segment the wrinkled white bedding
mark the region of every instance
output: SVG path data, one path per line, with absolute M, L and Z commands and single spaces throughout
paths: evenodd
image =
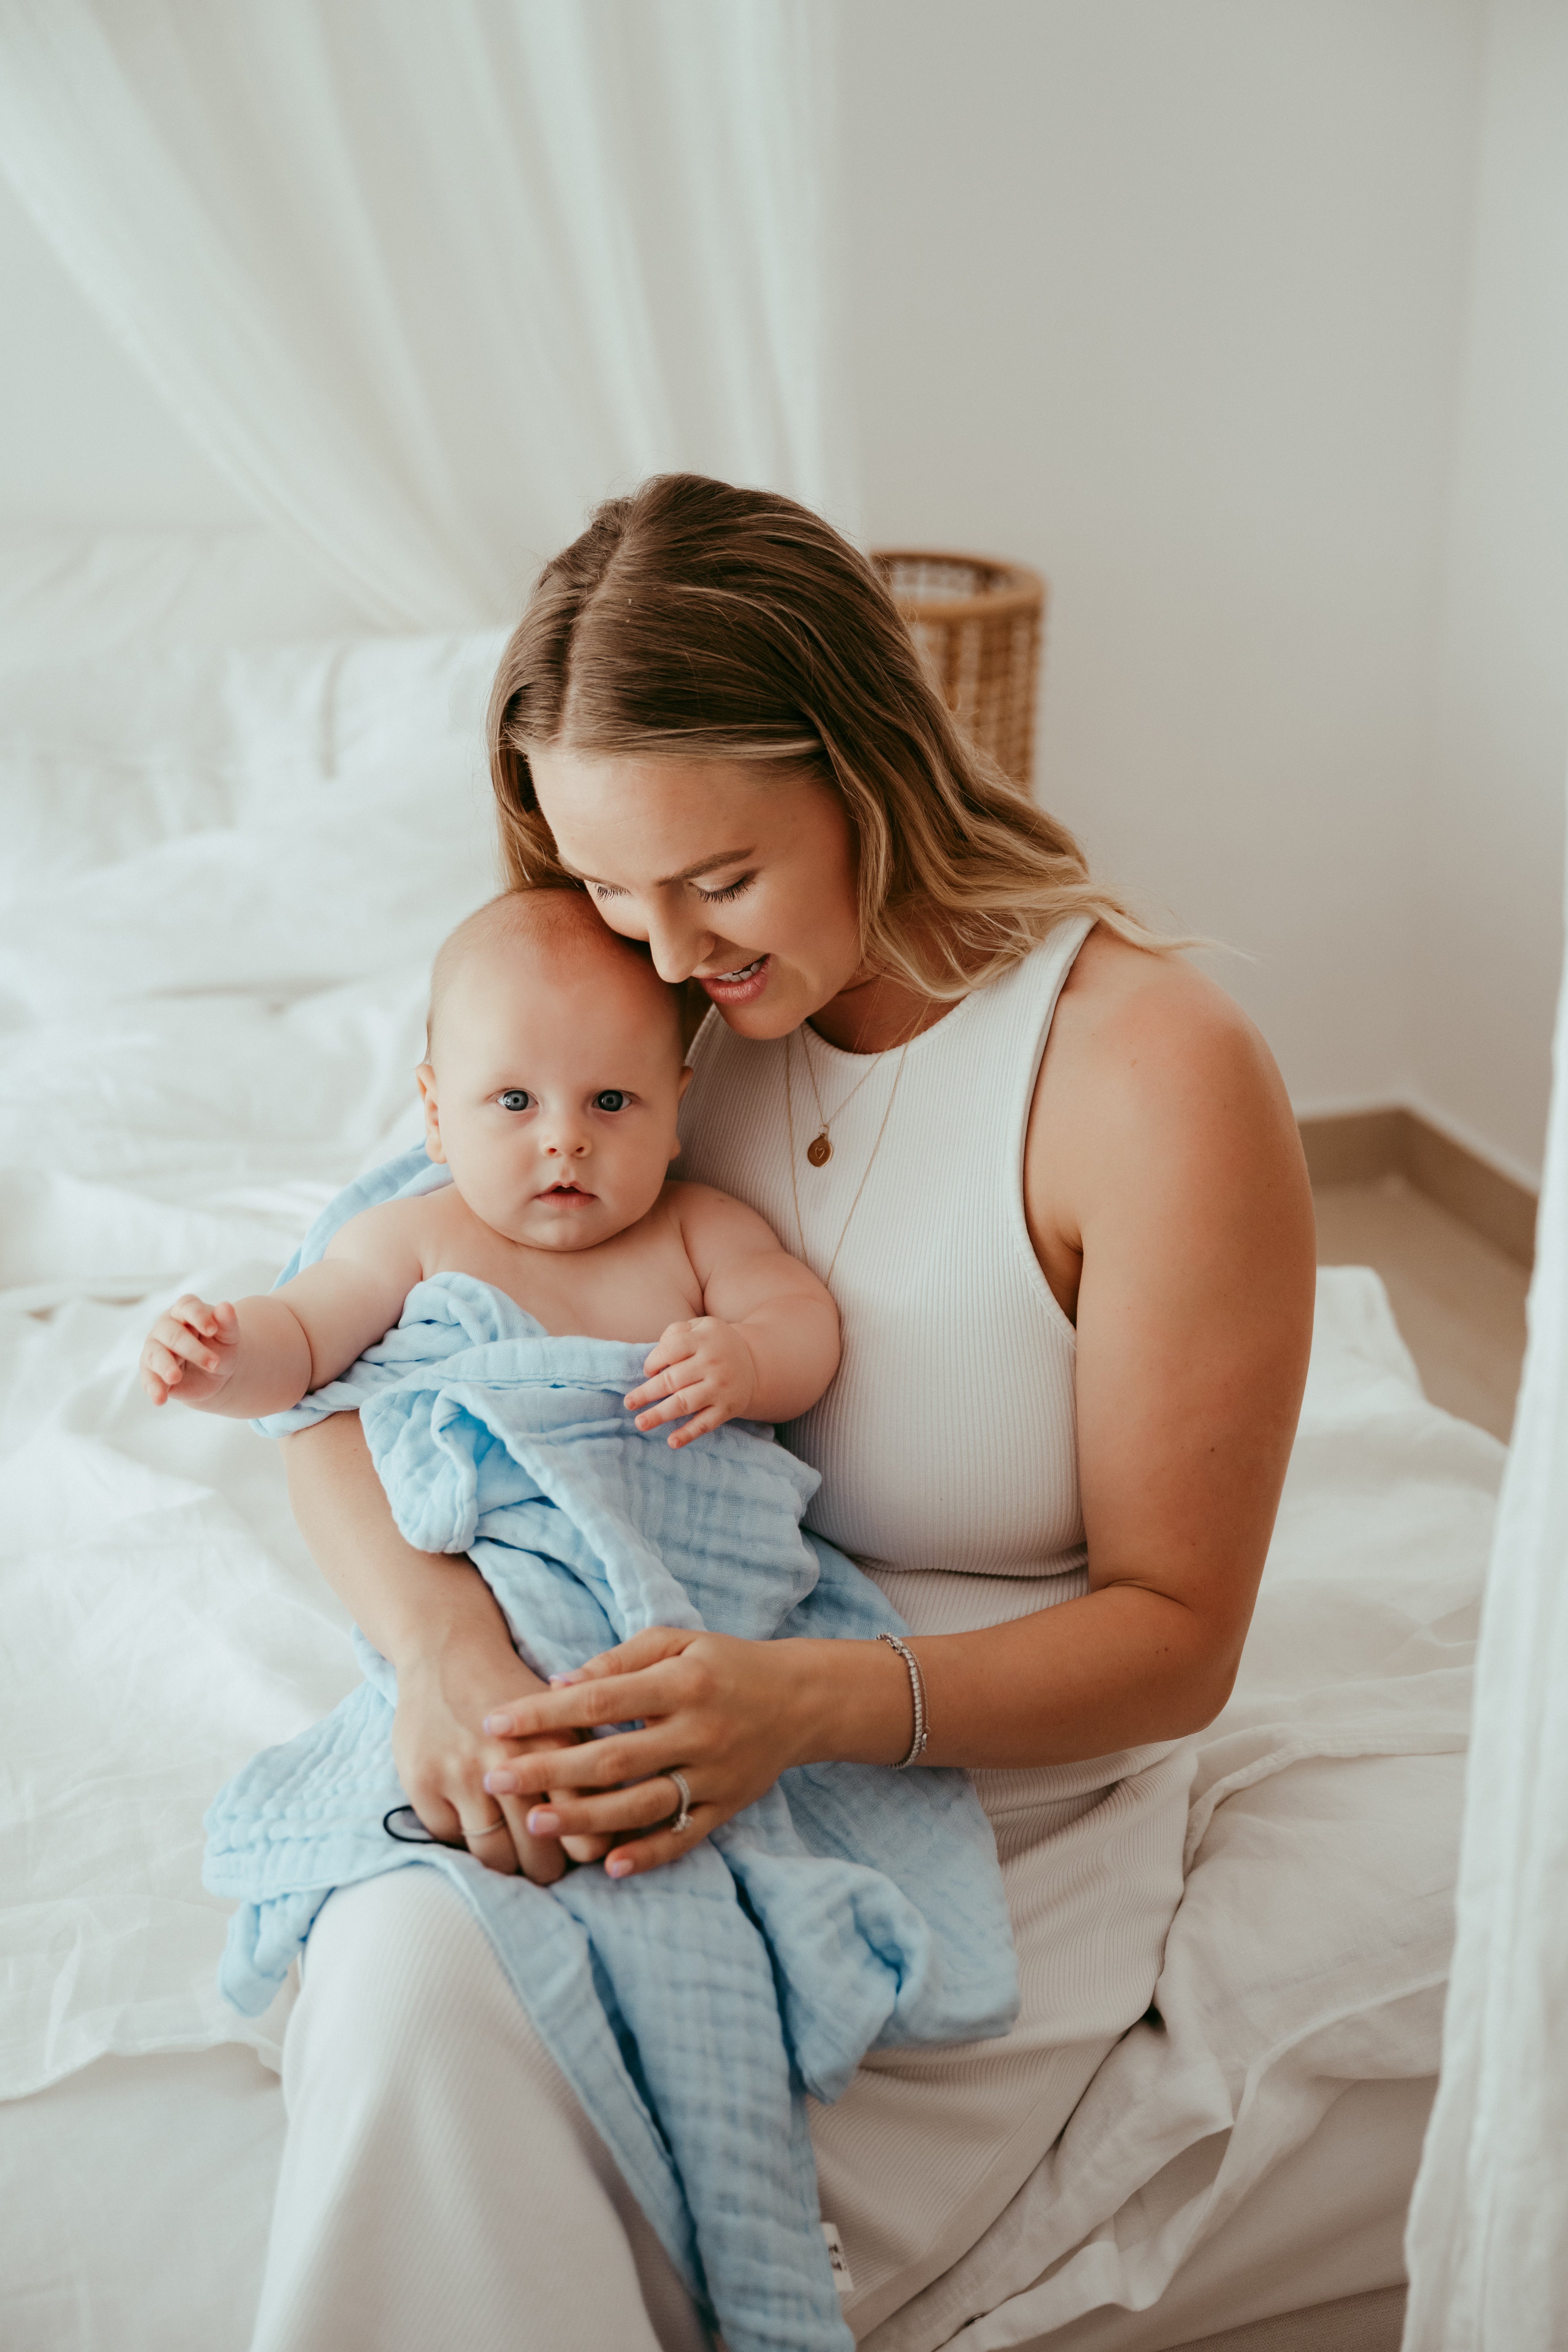
M 494 887 L 479 721 L 499 641 L 487 636 L 119 659 L 0 685 L 0 1622 L 7 1698 L 0 1796 L 0 2093 L 28 2092 L 97 2058 L 249 2040 L 275 2053 L 282 2008 L 252 2023 L 220 2007 L 214 1984 L 225 1913 L 199 1889 L 202 1809 L 239 1761 L 331 1706 L 355 1677 L 343 1622 L 289 1523 L 275 1451 L 241 1427 L 145 1404 L 132 1366 L 153 1304 L 191 1285 L 218 1296 L 263 1285 L 331 1191 L 406 1138 L 428 953 L 447 925 Z M 1313 1374 L 1279 1530 L 1236 1698 L 1204 1742 L 1193 1820 L 1192 1873 L 1158 1998 L 1164 2022 L 1138 2027 L 1110 2056 L 1055 2154 L 976 2251 L 877 2335 L 878 2346 L 1019 2344 L 1109 2301 L 1142 2307 L 1257 2183 L 1303 2141 L 1346 2082 L 1435 2071 L 1471 1634 L 1502 1448 L 1425 1402 L 1374 1277 L 1350 1270 L 1322 1276 Z

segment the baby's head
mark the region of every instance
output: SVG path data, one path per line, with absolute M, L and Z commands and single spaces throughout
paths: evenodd
M 573 1252 L 600 1243 L 633 1224 L 655 1204 L 678 1147 L 675 1117 L 690 1074 L 684 1068 L 679 1001 L 642 951 L 607 929 L 584 893 L 538 888 L 503 893 L 466 919 L 445 942 L 434 961 L 426 1062 L 417 1072 L 431 1159 L 449 1164 L 457 1189 L 474 1213 L 505 1238 L 535 1247 Z

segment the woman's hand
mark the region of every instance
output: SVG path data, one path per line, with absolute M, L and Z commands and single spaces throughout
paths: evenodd
M 535 1836 L 599 1835 L 609 1845 L 605 1866 L 613 1878 L 645 1872 L 675 1859 L 773 1786 L 782 1770 L 805 1756 L 812 1685 L 809 1653 L 864 1646 L 794 1641 L 763 1643 L 687 1629 L 653 1628 L 596 1657 L 538 1695 L 493 1706 L 484 1723 L 487 1733 L 511 1745 L 512 1757 L 486 1773 L 482 1786 Z M 679 1835 L 666 1826 L 680 1803 L 668 1768 L 679 1768 L 691 1791 L 690 1823 Z M 583 1739 L 594 1727 L 638 1720 L 643 1729 Z
M 505 1875 L 521 1872 L 540 1885 L 554 1883 L 573 1861 L 598 1860 L 607 1849 L 608 1840 L 531 1833 L 524 1824 L 525 1803 L 487 1792 L 486 1775 L 539 1749 L 559 1750 L 558 1734 L 525 1740 L 500 1738 L 484 1731 L 486 1707 L 494 1707 L 500 1685 L 512 1702 L 546 1690 L 507 1644 L 507 1660 L 499 1660 L 494 1641 L 458 1640 L 436 1651 L 406 1656 L 398 1663 L 398 1698 L 391 1744 L 400 1780 L 423 1826 L 443 1843 L 466 1845 L 484 1865 Z

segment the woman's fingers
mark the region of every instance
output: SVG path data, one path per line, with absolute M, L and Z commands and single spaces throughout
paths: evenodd
M 573 1862 L 580 1864 L 596 1862 L 603 1859 L 616 1841 L 609 1833 L 595 1835 L 563 1836 L 560 1842 L 560 1851 Z
M 553 1793 L 617 1790 L 665 1770 L 678 1759 L 674 1749 L 679 1743 L 662 1725 L 553 1750 L 539 1748 L 485 1773 L 484 1788 L 496 1798 L 516 1795 L 534 1801 Z M 636 1815 L 617 1814 L 616 1825 L 634 1825 Z
M 514 1738 L 555 1732 L 577 1723 L 588 1729 L 597 1723 L 628 1721 L 648 1710 L 622 1703 L 626 1694 L 619 1693 L 606 1709 L 574 1716 L 574 1694 L 590 1683 L 628 1681 L 644 1670 L 679 1655 L 696 1637 L 698 1628 L 647 1627 L 610 1650 L 593 1656 L 569 1674 L 552 1677 L 548 1692 L 506 1702 L 486 1716 L 483 1728 L 493 1737 Z M 531 1712 L 537 1705 L 547 1710 L 536 1723 Z
M 500 1874 L 517 1874 L 520 1867 L 512 1828 L 503 1813 L 492 1806 L 484 1814 L 476 1810 L 460 1821 L 461 1840 L 477 1860 Z
M 587 1659 L 570 1674 L 552 1678 L 552 1688 L 588 1679 L 600 1679 L 634 1672 L 665 1658 L 679 1654 L 695 1637 L 696 1629 L 657 1626 L 645 1629 L 614 1647 Z
M 531 1833 L 526 1825 L 530 1801 L 523 1797 L 497 1799 L 512 1835 L 513 1844 L 522 1874 L 537 1885 L 547 1885 L 556 1883 L 567 1872 L 567 1852 L 556 1836 Z M 585 1858 L 574 1854 L 573 1860 Z
M 670 1687 L 667 1657 L 640 1671 L 554 1685 L 550 1690 L 516 1700 L 485 1719 L 486 1732 L 497 1738 L 530 1738 L 558 1735 L 668 1714 L 680 1695 Z
M 679 1810 L 680 1795 L 668 1773 L 656 1773 L 650 1778 L 599 1797 L 553 1786 L 541 1801 L 524 1810 L 524 1818 L 534 1834 L 569 1839 L 600 1837 L 607 1846 L 630 1832 L 660 1826 Z
M 714 1822 L 717 1809 L 705 1809 L 694 1801 L 686 1831 L 678 1833 L 671 1828 L 661 1829 L 626 1843 L 615 1845 L 607 1854 L 604 1865 L 606 1874 L 616 1879 L 640 1874 L 680 1858 L 702 1841 Z

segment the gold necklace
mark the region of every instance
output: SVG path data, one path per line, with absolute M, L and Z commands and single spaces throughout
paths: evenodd
M 847 1214 L 824 1279 L 825 1286 L 829 1287 L 850 1223 L 863 1192 L 889 1123 L 911 1040 L 904 1040 L 893 1082 L 873 1146 Z M 785 1034 L 786 1118 L 793 1196 L 801 1258 L 805 1262 L 807 1255 L 798 1191 L 793 1107 L 791 1034 Z
M 820 1123 L 818 1133 L 806 1148 L 805 1158 L 814 1169 L 824 1167 L 834 1154 L 830 1137 L 830 1118 L 824 1109 L 807 1041 L 808 1024 L 801 1026 L 802 1050 L 816 1106 Z M 869 1066 L 836 1108 L 832 1118 L 839 1117 L 876 1068 L 878 1057 L 872 1055 Z

